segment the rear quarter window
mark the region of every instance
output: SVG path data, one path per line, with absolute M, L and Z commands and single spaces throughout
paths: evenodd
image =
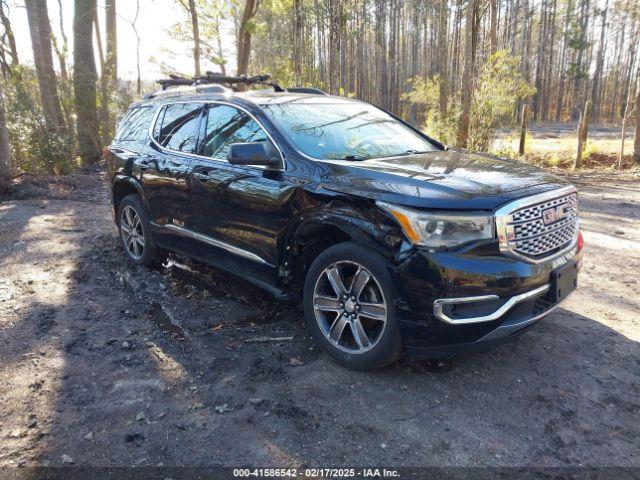
M 141 107 L 135 107 L 130 110 L 125 117 L 119 127 L 115 140 L 122 142 L 140 142 L 145 141 L 148 137 L 148 132 L 153 117 L 154 109 L 150 106 L 145 106 Z

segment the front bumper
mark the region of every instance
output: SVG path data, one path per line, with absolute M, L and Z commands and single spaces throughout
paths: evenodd
M 422 250 L 417 250 L 398 266 L 394 272 L 399 295 L 396 301 L 396 309 L 399 325 L 407 352 L 411 358 L 431 358 L 450 355 L 467 351 L 481 350 L 515 338 L 529 327 L 557 308 L 560 302 L 552 302 L 550 292 L 551 272 L 572 259 L 580 265 L 582 253 L 576 246 L 562 255 L 542 263 L 535 264 L 495 253 L 474 251 L 430 253 Z

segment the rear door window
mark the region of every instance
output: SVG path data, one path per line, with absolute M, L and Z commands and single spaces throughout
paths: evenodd
M 198 103 L 177 103 L 164 106 L 159 114 L 154 127 L 154 138 L 158 144 L 165 148 L 176 151 L 186 153 L 196 153 L 199 128 L 202 115 L 204 108 L 204 104 Z
M 132 108 L 123 120 L 118 129 L 116 136 L 116 140 L 123 142 L 139 142 L 147 140 L 148 136 L 148 131 L 153 117 L 154 109 L 150 106 L 145 106 L 143 107 L 136 107 Z
M 208 113 L 205 134 L 203 141 L 203 155 L 220 160 L 226 160 L 227 153 L 231 144 L 235 143 L 250 142 L 261 142 L 268 141 L 266 133 L 254 119 L 242 110 L 228 105 L 215 105 L 210 105 Z

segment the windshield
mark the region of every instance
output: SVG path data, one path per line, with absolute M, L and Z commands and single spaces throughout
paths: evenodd
M 300 151 L 309 156 L 318 159 L 366 160 L 373 158 L 387 157 L 435 151 L 436 147 L 410 128 L 396 120 L 386 113 L 368 104 L 357 102 L 323 103 L 285 103 L 261 105 L 262 107 L 287 134 Z

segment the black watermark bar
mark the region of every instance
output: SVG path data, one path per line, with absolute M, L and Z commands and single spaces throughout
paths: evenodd
M 640 467 L 559 467 L 555 468 L 517 467 L 423 467 L 419 468 L 369 467 L 283 467 L 143 467 L 134 468 L 120 467 L 71 467 L 37 467 L 0 469 L 0 480 L 220 480 L 245 478 L 310 479 L 344 479 L 357 478 L 379 479 L 460 480 L 557 480 L 640 480 Z

